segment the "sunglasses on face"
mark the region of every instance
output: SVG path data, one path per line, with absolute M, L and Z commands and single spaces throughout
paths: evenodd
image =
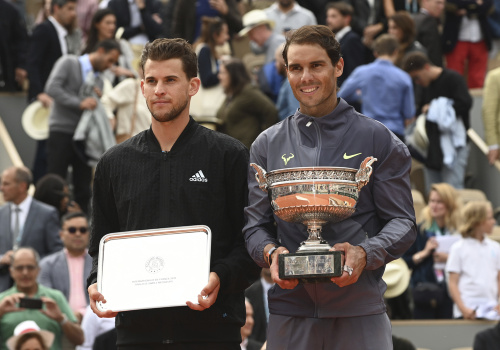
M 86 227 L 75 227 L 71 226 L 66 229 L 70 234 L 74 234 L 79 230 L 81 234 L 86 234 L 88 232 L 88 228 Z

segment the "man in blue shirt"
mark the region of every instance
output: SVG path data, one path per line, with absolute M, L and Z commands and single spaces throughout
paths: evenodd
M 404 142 L 404 128 L 411 122 L 415 115 L 414 95 L 411 77 L 405 72 L 394 65 L 398 50 L 398 44 L 395 38 L 389 35 L 382 35 L 374 42 L 374 55 L 378 58 L 372 63 L 361 66 L 355 69 L 349 77 L 342 85 L 338 95 L 350 103 L 357 102 L 362 102 L 362 113 L 382 123 Z

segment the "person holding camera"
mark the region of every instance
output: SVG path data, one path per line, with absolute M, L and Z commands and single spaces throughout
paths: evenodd
M 76 323 L 76 319 L 64 295 L 59 291 L 43 286 L 36 281 L 40 271 L 38 254 L 33 248 L 22 247 L 14 251 L 10 267 L 10 273 L 15 283 L 13 287 L 0 294 L 0 339 L 7 339 L 13 335 L 15 327 L 20 323 L 27 320 L 33 320 L 41 329 L 49 331 L 55 334 L 55 340 L 50 350 L 62 350 L 61 341 L 63 333 L 75 346 L 83 343 L 84 337 L 81 327 Z M 7 350 L 6 343 L 1 343 L 0 350 Z

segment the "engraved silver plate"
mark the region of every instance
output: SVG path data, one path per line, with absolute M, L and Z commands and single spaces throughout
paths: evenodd
M 114 233 L 105 235 L 100 241 L 99 254 L 99 263 L 97 287 L 108 302 L 97 304 L 101 310 L 122 311 L 186 305 L 186 300 L 198 304 L 198 295 L 207 283 L 209 275 L 211 240 L 211 230 L 206 226 L 187 226 L 182 227 Z

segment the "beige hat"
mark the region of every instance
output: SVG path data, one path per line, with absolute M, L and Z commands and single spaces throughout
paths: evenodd
M 42 103 L 37 100 L 28 105 L 24 111 L 22 115 L 22 120 L 21 120 L 24 131 L 32 138 L 36 140 L 43 140 L 48 138 L 49 132 L 49 108 L 44 107 Z
M 238 33 L 241 36 L 245 36 L 249 31 L 258 26 L 264 24 L 268 24 L 272 29 L 274 26 L 274 22 L 268 18 L 263 10 L 253 10 L 248 12 L 243 16 L 242 20 L 244 28 Z
M 45 330 L 40 330 L 39 326 L 33 320 L 29 320 L 20 323 L 15 327 L 14 331 L 14 335 L 7 340 L 6 344 L 9 350 L 14 350 L 17 342 L 20 337 L 25 334 L 32 332 L 36 332 L 40 334 L 47 348 L 50 348 L 52 345 L 55 337 L 53 333 Z
M 384 295 L 385 298 L 393 298 L 398 296 L 402 294 L 408 287 L 410 281 L 411 273 L 405 261 L 401 258 L 400 258 L 387 264 L 383 276 L 383 280 L 387 285 L 387 289 Z

